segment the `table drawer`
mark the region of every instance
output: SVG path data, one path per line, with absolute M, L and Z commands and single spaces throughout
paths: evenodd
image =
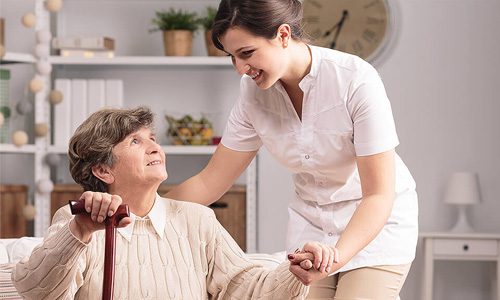
M 476 256 L 494 256 L 498 255 L 498 244 L 496 240 L 482 239 L 439 239 L 434 239 L 434 245 L 433 250 L 435 255 L 453 255 Z

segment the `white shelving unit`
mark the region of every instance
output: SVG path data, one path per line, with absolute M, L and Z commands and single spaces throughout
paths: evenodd
M 111 58 L 73 58 L 55 56 L 51 56 L 48 61 L 54 65 L 97 65 L 120 66 L 131 66 L 135 65 L 146 66 L 184 66 L 207 67 L 227 67 L 232 66 L 231 61 L 228 57 L 206 57 L 202 56 L 196 57 L 197 56 L 185 57 L 174 57 L 136 56 L 119 56 Z
M 1 64 L 23 63 L 35 63 L 35 59 L 33 55 L 25 53 L 7 52 L 1 61 Z
M 36 149 L 35 145 L 24 145 L 20 147 L 18 147 L 12 144 L 0 144 L 0 153 L 5 154 L 9 153 L 13 154 L 17 154 L 21 153 L 26 154 L 35 154 L 36 150 Z
M 44 89 L 35 95 L 35 123 L 50 123 L 50 102 L 46 100 L 52 85 L 52 76 L 57 73 L 59 69 L 70 70 L 78 70 L 87 66 L 97 67 L 98 70 L 106 70 L 106 68 L 132 69 L 136 66 L 143 68 L 151 68 L 158 72 L 158 67 L 164 68 L 167 72 L 173 68 L 191 72 L 198 70 L 216 70 L 232 68 L 231 60 L 227 57 L 214 57 L 202 56 L 180 57 L 152 56 L 118 56 L 111 58 L 73 58 L 54 56 L 48 56 L 47 61 L 52 64 L 53 70 L 51 75 L 44 76 L 36 75 L 43 81 Z M 67 148 L 51 145 L 50 137 L 36 137 L 33 144 L 17 147 L 10 144 L 0 144 L 0 154 L 25 154 L 34 155 L 34 165 L 35 191 L 37 182 L 42 179 L 50 179 L 50 169 L 44 160 L 47 153 L 67 154 Z M 257 167 L 256 158 L 249 166 L 246 173 L 246 187 L 247 217 L 246 224 L 247 252 L 257 252 L 257 246 Z M 37 212 L 35 220 L 35 236 L 42 236 L 50 223 L 50 194 L 42 194 L 34 191 L 34 202 Z M 198 155 L 205 156 L 214 154 L 216 146 L 178 146 L 164 145 L 163 150 L 169 155 Z M 35 0 L 35 14 L 37 18 L 35 31 L 42 30 L 49 30 L 51 22 L 49 13 L 44 6 L 45 0 Z M 23 63 L 34 64 L 38 61 L 32 54 L 24 53 L 8 52 L 1 61 L 2 64 Z M 165 1 L 166 5 L 181 4 L 174 1 Z M 194 1 L 191 3 L 206 5 L 204 1 Z
M 34 192 L 34 203 L 37 213 L 35 219 L 35 236 L 42 236 L 50 222 L 50 194 L 44 193 L 40 193 L 36 190 L 36 186 L 39 181 L 45 179 L 50 179 L 50 168 L 44 161 L 49 141 L 48 137 L 34 137 L 34 144 L 30 144 L 19 147 L 9 144 L 0 144 L 0 153 L 5 154 L 30 154 L 34 156 L 34 167 L 33 165 L 35 191 Z M 50 90 L 50 75 L 41 75 L 37 74 L 36 76 L 43 84 L 43 89 L 34 95 L 34 118 L 35 124 L 40 123 L 50 124 L 50 107 L 47 101 L 47 97 Z M 36 17 L 35 31 L 44 30 L 49 28 L 50 20 L 50 13 L 45 9 L 43 0 L 36 0 L 34 9 Z M 21 63 L 34 64 L 38 61 L 32 54 L 19 52 L 7 52 L 1 60 L 1 64 L 14 64 Z M 49 45 L 44 45 L 49 51 Z

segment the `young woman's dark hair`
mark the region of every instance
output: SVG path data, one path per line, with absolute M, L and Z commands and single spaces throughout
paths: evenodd
M 302 19 L 302 8 L 301 3 L 297 0 L 222 0 L 220 4 L 214 20 L 212 31 L 212 39 L 215 46 L 220 50 L 224 50 L 223 46 L 220 42 L 219 37 L 225 33 L 230 28 L 236 26 L 244 28 L 253 34 L 264 38 L 271 39 L 276 36 L 278 27 L 283 24 L 290 25 L 293 39 L 300 40 L 304 37 L 301 23 Z

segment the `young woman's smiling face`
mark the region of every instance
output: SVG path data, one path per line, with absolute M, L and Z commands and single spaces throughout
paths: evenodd
M 287 68 L 284 57 L 285 53 L 282 43 L 278 37 L 269 40 L 262 37 L 256 36 L 245 29 L 236 26 L 228 29 L 220 38 L 220 41 L 223 46 L 225 51 L 231 56 L 234 65 L 238 73 L 242 75 L 245 74 L 251 77 L 260 89 L 267 89 L 272 86 L 275 82 L 282 78 Z

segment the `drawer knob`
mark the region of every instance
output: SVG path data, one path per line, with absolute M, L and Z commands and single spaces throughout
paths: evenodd
M 463 245 L 463 250 L 466 251 L 470 250 L 469 249 L 469 246 L 466 244 Z

